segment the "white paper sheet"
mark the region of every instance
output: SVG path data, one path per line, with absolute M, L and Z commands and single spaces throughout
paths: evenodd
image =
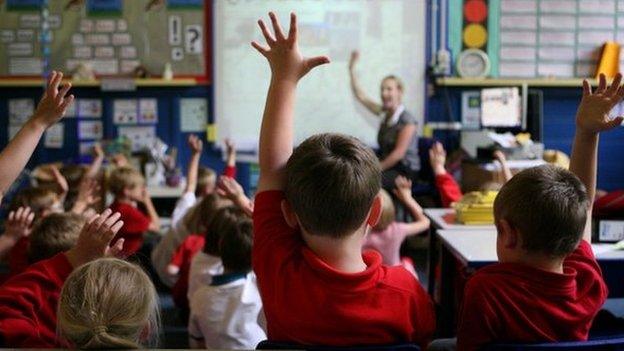
M 535 48 L 529 47 L 500 47 L 500 59 L 503 60 L 507 59 L 514 60 L 526 60 L 533 61 L 535 60 L 536 52 Z
M 521 115 L 520 111 L 521 103 L 518 88 L 489 88 L 481 90 L 481 119 L 483 127 L 489 127 L 496 126 L 500 127 L 509 126 L 519 126 L 521 123 Z
M 525 63 L 507 62 L 501 61 L 499 64 L 499 73 L 501 77 L 534 77 L 536 74 L 536 65 L 533 63 Z
M 148 124 L 153 124 L 158 123 L 158 112 L 157 99 L 153 98 L 144 98 L 139 100 L 139 114 L 138 119 L 139 123 Z
M 202 132 L 206 129 L 208 110 L 208 103 L 206 99 L 202 98 L 180 98 L 180 128 L 182 132 Z
M 516 13 L 520 13 L 531 12 L 535 13 L 537 9 L 537 4 L 536 0 L 526 0 L 522 1 L 512 0 L 501 0 L 501 12 Z
M 12 30 L 1 30 L 0 33 L 0 43 L 7 44 L 7 43 L 11 43 L 15 41 L 15 32 Z
M 500 22 L 501 29 L 526 29 L 535 30 L 537 24 L 537 20 L 536 16 L 511 16 L 501 15 Z
M 82 120 L 78 122 L 78 134 L 79 140 L 85 140 L 94 139 L 98 140 L 103 138 L 103 125 L 102 121 Z
M 38 58 L 32 58 L 28 57 L 22 58 L 13 57 L 9 59 L 9 75 L 41 75 L 43 72 L 43 67 L 42 60 Z
M 115 56 L 115 51 L 114 47 L 108 46 L 103 46 L 99 47 L 95 47 L 95 57 L 98 58 L 111 58 Z
M 558 30 L 563 29 L 567 29 L 574 30 L 576 27 L 576 16 L 541 16 L 539 21 L 540 23 L 540 28 L 545 29 L 554 29 Z
M 543 47 L 539 49 L 538 55 L 539 59 L 546 60 L 551 60 L 575 62 L 575 51 L 573 47 Z
M 63 147 L 64 141 L 64 123 L 57 123 L 52 126 L 46 130 L 44 138 L 44 147 L 58 149 Z
M 577 0 L 548 0 L 546 1 L 540 1 L 540 11 L 543 13 L 576 13 L 576 6 Z
M 130 34 L 126 33 L 116 33 L 112 35 L 112 44 L 116 46 L 123 45 L 130 45 L 131 43 L 131 38 Z
M 84 118 L 101 118 L 102 114 L 102 100 L 98 99 L 78 99 L 77 108 L 78 112 L 77 113 L 79 117 Z
M 127 138 L 131 141 L 132 145 L 132 151 L 138 151 L 144 148 L 152 146 L 156 138 L 155 126 L 122 126 L 118 128 L 118 136 Z
M 93 57 L 92 47 L 88 46 L 75 46 L 74 49 L 74 55 L 72 55 L 76 58 L 83 59 L 89 59 Z
M 88 141 L 84 142 L 84 141 L 79 143 L 79 151 L 80 155 L 90 155 L 93 153 L 93 149 L 96 143 L 95 141 Z
M 583 0 L 579 2 L 579 11 L 583 13 L 599 13 L 610 14 L 615 11 L 615 0 Z
M 18 99 L 9 99 L 8 103 L 9 121 L 9 125 L 15 125 L 20 126 L 24 124 L 34 112 L 35 106 L 33 99 L 23 98 Z
M 571 32 L 541 32 L 539 37 L 540 41 L 540 45 L 574 45 L 575 41 L 575 33 Z
M 615 18 L 611 15 L 612 16 L 579 16 L 578 23 L 578 28 L 582 30 L 589 29 L 605 29 L 612 30 L 615 28 L 616 24 Z
M 500 40 L 501 44 L 514 44 L 535 45 L 536 43 L 536 32 L 514 32 L 502 31 L 500 34 Z
M 136 47 L 132 46 L 122 46 L 120 50 L 120 57 L 124 59 L 133 59 L 137 57 L 137 52 Z
M 578 40 L 579 44 L 585 44 L 590 45 L 599 46 L 608 41 L 614 40 L 614 31 L 584 31 L 578 33 Z
M 116 99 L 113 104 L 113 121 L 115 125 L 124 124 L 137 124 L 138 120 L 138 103 L 136 99 Z

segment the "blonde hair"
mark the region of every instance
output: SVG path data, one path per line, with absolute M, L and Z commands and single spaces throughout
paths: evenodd
M 112 172 L 108 181 L 108 185 L 110 192 L 114 195 L 121 195 L 124 189 L 130 188 L 131 189 L 137 186 L 142 186 L 145 182 L 144 178 L 139 171 L 133 168 L 129 167 L 119 167 Z
M 30 236 L 30 242 L 28 252 L 29 262 L 34 263 L 51 257 L 61 252 L 68 250 L 74 246 L 83 227 L 86 221 L 81 215 L 70 213 L 54 213 L 41 220 L 34 228 Z
M 151 347 L 156 347 L 160 324 L 159 309 L 155 287 L 145 272 L 138 266 L 116 258 L 101 258 L 79 267 L 68 277 L 62 289 L 59 300 L 57 321 L 59 335 L 77 348 L 85 349 L 102 348 L 121 348 L 126 349 L 141 348 L 146 340 Z
M 382 188 L 379 193 L 381 195 L 382 203 L 382 209 L 379 221 L 373 229 L 375 231 L 382 231 L 386 229 L 391 223 L 395 221 L 396 211 L 391 197 L 387 191 Z
M 198 170 L 197 186 L 196 195 L 199 196 L 205 196 L 204 192 L 207 187 L 211 187 L 213 190 L 216 185 L 217 176 L 215 171 L 209 168 L 205 167 L 200 167 Z
M 388 80 L 392 80 L 397 84 L 397 88 L 402 92 L 404 92 L 404 85 L 401 79 L 398 77 L 394 75 L 388 75 L 383 78 L 381 84 L 386 81 Z

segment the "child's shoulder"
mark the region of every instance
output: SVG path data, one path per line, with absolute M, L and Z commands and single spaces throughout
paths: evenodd
M 380 282 L 379 286 L 385 289 L 411 296 L 414 295 L 421 295 L 426 292 L 424 290 L 412 273 L 411 273 L 401 266 L 390 266 L 382 265 L 380 269 L 383 271 L 383 277 Z

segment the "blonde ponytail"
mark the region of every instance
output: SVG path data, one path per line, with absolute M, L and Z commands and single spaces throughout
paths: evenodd
M 148 276 L 137 266 L 122 260 L 111 258 L 103 258 L 84 265 L 75 270 L 67 279 L 62 289 L 58 309 L 57 323 L 60 336 L 74 346 L 83 349 L 113 348 L 118 349 L 134 349 L 146 346 L 156 347 L 160 322 L 157 297 L 154 286 Z

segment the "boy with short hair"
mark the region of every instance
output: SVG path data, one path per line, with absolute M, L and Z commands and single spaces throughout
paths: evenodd
M 218 253 L 223 263 L 223 273 L 213 276 L 210 283 L 204 284 L 190 297 L 189 342 L 192 347 L 214 349 L 253 349 L 261 341 L 267 338 L 261 322 L 265 320 L 262 311 L 262 304 L 258 290 L 255 276 L 251 269 L 252 239 L 252 221 L 241 209 L 233 207 L 225 207 L 218 211 L 211 226 L 211 231 L 219 233 Z
M 386 267 L 381 264 L 381 256 L 373 251 L 360 251 L 365 235 L 378 221 L 381 205 L 378 193 L 381 186 L 381 171 L 379 163 L 373 152 L 357 139 L 343 135 L 323 134 L 310 137 L 293 151 L 293 126 L 295 94 L 298 80 L 315 67 L 330 62 L 327 57 L 303 58 L 298 49 L 296 16 L 292 14 L 289 34 L 285 36 L 275 15 L 270 13 L 275 35 L 271 34 L 262 20 L 258 23 L 269 47 L 251 43 L 269 62 L 272 74 L 261 130 L 259 153 L 260 176 L 253 217 L 254 226 L 253 265 L 258 281 L 267 320 L 269 340 L 309 345 L 329 345 L 336 346 L 416 342 L 424 344 L 435 328 L 434 313 L 430 299 L 412 275 L 401 267 Z
M 110 209 L 121 214 L 121 219 L 126 223 L 117 236 L 115 240 L 122 238 L 126 239 L 125 240 L 123 255 L 130 256 L 137 252 L 141 247 L 143 243 L 144 235 L 147 231 L 158 231 L 160 228 L 160 220 L 145 186 L 145 182 L 143 176 L 136 169 L 129 167 L 121 167 L 115 169 L 111 174 L 108 184 L 111 192 L 115 197 L 114 202 L 111 204 Z M 137 207 L 139 204 L 143 205 L 147 214 Z
M 82 228 L 85 222 L 84 216 L 68 212 L 70 213 L 54 213 L 41 220 L 33 229 L 29 237 L 30 241 L 28 249 L 28 258 L 30 264 L 52 257 L 57 254 L 69 250 L 74 246 Z
M 544 166 L 528 169 L 514 176 L 500 191 L 495 201 L 494 212 L 497 231 L 497 251 L 500 263 L 480 269 L 467 283 L 458 329 L 458 349 L 463 350 L 476 350 L 489 343 L 510 342 L 536 342 L 586 340 L 594 317 L 605 301 L 608 291 L 591 248 L 591 211 L 596 185 L 598 133 L 620 126 L 623 118 L 608 119 L 609 112 L 624 96 L 624 87 L 620 87 L 622 76 L 618 73 L 609 89 L 602 74 L 597 90 L 593 94 L 587 80 L 583 84 L 583 97 L 576 116 L 576 129 L 569 171 L 553 166 Z

